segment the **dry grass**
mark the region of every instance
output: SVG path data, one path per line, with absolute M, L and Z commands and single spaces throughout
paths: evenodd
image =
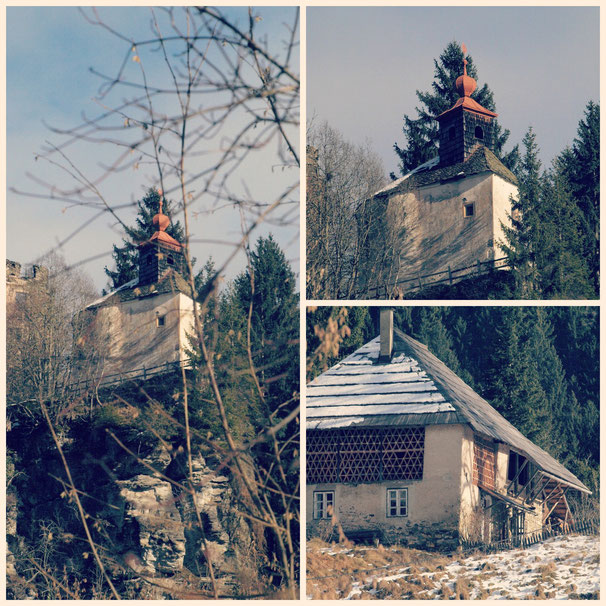
M 465 577 L 461 577 L 456 580 L 455 585 L 455 599 L 465 600 L 469 600 L 470 598 L 471 587 L 469 579 Z
M 547 564 L 538 567 L 538 578 L 541 582 L 546 583 L 551 583 L 555 580 L 557 568 L 556 563 L 552 561 Z
M 495 587 L 495 577 L 501 577 L 503 572 L 514 568 L 513 564 L 503 558 L 493 557 L 490 561 L 478 562 L 465 573 L 457 573 L 458 568 L 447 570 L 447 566 L 458 560 L 456 556 L 449 556 L 400 547 L 383 547 L 371 548 L 358 546 L 347 550 L 339 545 L 332 546 L 332 554 L 327 552 L 330 545 L 314 539 L 308 543 L 307 559 L 308 565 L 308 593 L 312 599 L 343 599 L 356 590 L 350 599 L 396 600 L 427 599 L 472 599 L 487 600 L 493 594 L 500 599 L 509 599 L 516 594 Z M 568 599 L 596 599 L 597 592 L 581 594 L 575 584 L 557 585 L 557 563 L 553 560 L 536 567 L 536 559 L 532 554 L 527 554 L 526 563 L 521 572 L 528 568 L 524 577 L 517 580 L 517 587 L 525 592 L 525 599 L 553 599 L 564 591 Z M 396 575 L 393 579 L 381 578 Z M 534 562 L 535 566 L 531 567 L 530 562 Z

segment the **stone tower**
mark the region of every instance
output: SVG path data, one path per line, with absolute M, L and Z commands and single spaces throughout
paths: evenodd
M 438 283 L 450 284 L 476 273 L 499 265 L 503 254 L 498 244 L 504 240 L 503 226 L 510 222 L 511 200 L 517 196 L 517 179 L 502 163 L 494 153 L 497 114 L 483 107 L 470 96 L 476 88 L 476 81 L 467 74 L 467 63 L 464 59 L 461 76 L 455 80 L 459 98 L 451 108 L 436 117 L 439 127 L 439 155 L 418 167 L 373 195 L 360 206 L 358 225 L 364 244 L 363 259 L 358 279 L 356 296 L 361 298 L 399 296 L 416 289 Z
M 163 212 L 161 199 L 159 212 L 151 219 L 156 230 L 148 240 L 138 244 L 139 256 L 139 273 L 138 277 L 90 304 L 82 313 L 90 326 L 86 343 L 94 343 L 99 356 L 97 367 L 87 369 L 86 381 L 91 377 L 102 385 L 133 378 L 145 378 L 177 368 L 188 361 L 189 334 L 193 332 L 193 304 L 190 287 L 186 279 L 184 251 L 183 245 L 165 231 L 171 222 Z

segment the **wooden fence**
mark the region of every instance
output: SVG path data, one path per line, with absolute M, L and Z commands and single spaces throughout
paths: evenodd
M 123 372 L 106 375 L 91 379 L 87 379 L 68 384 L 66 390 L 73 393 L 79 393 L 87 390 L 92 387 L 105 388 L 129 381 L 140 380 L 146 380 L 158 375 L 177 371 L 183 368 L 191 368 L 192 364 L 190 360 L 167 362 L 158 366 L 150 367 L 143 367 Z
M 556 528 L 544 528 L 543 530 L 531 533 L 526 533 L 503 540 L 486 543 L 485 542 L 461 540 L 461 546 L 464 551 L 481 551 L 485 553 L 492 553 L 505 550 L 519 548 L 525 548 L 555 536 L 574 534 L 593 535 L 599 535 L 599 523 L 586 520 L 577 520 L 560 526 Z
M 419 291 L 425 288 L 442 284 L 447 284 L 451 286 L 462 279 L 489 273 L 490 271 L 503 269 L 508 267 L 507 258 L 503 257 L 495 260 L 480 261 L 462 268 L 452 269 L 449 265 L 446 270 L 429 274 L 415 276 L 356 291 L 352 295 L 353 299 L 365 298 L 374 299 L 395 299 L 402 295 Z M 338 298 L 346 298 L 344 295 Z

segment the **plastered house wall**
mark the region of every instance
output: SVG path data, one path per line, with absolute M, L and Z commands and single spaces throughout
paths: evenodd
M 460 469 L 461 481 L 461 515 L 459 521 L 459 529 L 462 536 L 467 537 L 472 536 L 477 530 L 482 523 L 483 513 L 480 507 L 480 492 L 478 486 L 473 483 L 474 439 L 473 430 L 467 426 L 463 426 L 462 453 L 462 464 Z
M 393 243 L 391 258 L 384 260 L 392 265 L 388 270 L 384 265 L 380 270 L 380 280 L 393 280 L 404 279 L 461 268 L 502 257 L 503 253 L 497 243 L 505 238 L 500 222 L 508 224 L 511 211 L 511 196 L 516 194 L 517 187 L 489 171 L 460 179 L 418 187 L 408 191 L 375 198 L 368 207 L 372 221 L 381 226 L 381 234 L 388 234 Z M 377 279 L 378 251 L 384 243 L 382 238 L 377 242 L 369 242 L 369 256 L 375 266 L 373 279 Z M 473 203 L 473 216 L 465 216 L 464 206 Z M 376 234 L 370 234 L 372 240 Z
M 518 200 L 518 187 L 498 175 L 492 175 L 493 199 L 493 229 L 495 245 L 495 258 L 499 258 L 504 255 L 498 243 L 505 243 L 505 236 L 502 225 L 511 226 L 510 216 L 512 211 L 512 199 Z
M 334 491 L 336 515 L 345 533 L 351 530 L 380 529 L 389 532 L 407 532 L 416 525 L 429 529 L 436 525 L 455 530 L 458 528 L 461 502 L 461 480 L 462 448 L 464 429 L 462 425 L 430 425 L 425 428 L 425 446 L 423 480 L 406 480 L 364 484 L 313 484 L 307 486 L 307 528 L 313 528 L 313 494 L 316 490 Z M 388 488 L 408 488 L 408 515 L 404 517 L 387 517 L 387 492 Z

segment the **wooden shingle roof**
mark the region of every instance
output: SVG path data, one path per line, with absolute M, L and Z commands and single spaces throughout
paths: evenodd
M 495 174 L 517 186 L 517 180 L 515 176 L 499 159 L 491 150 L 481 145 L 463 162 L 439 168 L 439 157 L 434 158 L 375 193 L 373 197 L 378 197 L 392 195 L 398 193 L 405 193 L 416 187 L 427 186 L 457 178 L 461 178 L 487 172 Z

